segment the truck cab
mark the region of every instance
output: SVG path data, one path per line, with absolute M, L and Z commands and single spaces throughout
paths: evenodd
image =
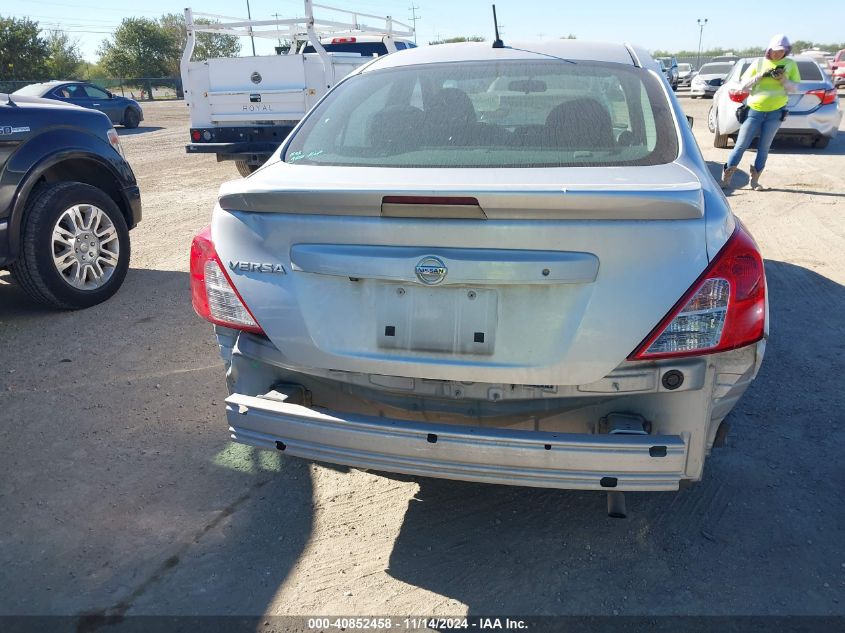
M 413 29 L 391 18 L 367 15 L 320 5 L 321 11 L 332 12 L 331 19 L 315 17 L 311 0 L 305 0 L 305 18 L 201 24 L 194 21 L 201 15 L 186 8 L 187 41 L 181 64 L 181 72 L 186 100 L 190 113 L 190 141 L 186 146 L 187 153 L 214 153 L 219 161 L 232 159 L 241 175 L 247 176 L 265 162 L 308 111 L 328 90 L 356 68 L 386 54 L 413 47 Z M 276 47 L 277 54 L 210 59 L 201 61 L 191 61 L 197 33 L 203 32 L 282 40 L 294 43 L 287 48 Z M 377 25 L 370 28 L 358 22 L 359 17 Z

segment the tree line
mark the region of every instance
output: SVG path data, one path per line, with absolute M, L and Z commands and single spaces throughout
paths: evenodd
M 133 78 L 178 76 L 180 60 L 187 36 L 183 15 L 170 13 L 157 19 L 132 17 L 124 19 L 108 39 L 103 40 L 98 50 L 99 60 L 94 64 L 89 64 L 83 60 L 78 43 L 61 30 L 42 30 L 38 22 L 28 18 L 0 17 L 0 81 L 37 81 L 53 79 L 92 79 L 110 77 Z M 198 33 L 192 60 L 202 60 L 212 57 L 234 57 L 240 53 L 240 42 L 236 36 L 205 33 Z M 209 25 L 210 21 L 196 20 Z
M 762 56 L 765 52 L 765 47 L 751 47 L 747 48 L 723 49 L 725 48 L 702 50 L 700 54 L 702 58 L 708 58 L 723 55 L 730 52 L 739 57 L 755 57 Z M 818 43 L 810 41 L 798 40 L 792 42 L 792 53 L 796 54 L 802 51 L 815 48 L 835 54 L 838 50 L 845 49 L 845 42 L 835 43 Z M 654 51 L 654 57 L 665 57 L 669 56 L 682 57 L 698 57 L 698 50 L 683 50 L 674 52 L 662 50 Z

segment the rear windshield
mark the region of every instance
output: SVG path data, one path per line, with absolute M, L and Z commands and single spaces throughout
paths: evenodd
M 798 70 L 802 81 L 821 81 L 824 79 L 820 67 L 815 62 L 809 61 L 797 61 Z
M 388 53 L 386 45 L 382 42 L 346 42 L 348 43 L 327 44 L 323 44 L 325 51 L 331 53 L 339 53 L 343 52 L 348 53 L 357 53 L 363 56 L 371 57 L 375 55 L 381 56 Z M 316 53 L 315 49 L 313 45 L 307 45 L 302 52 L 305 53 Z M 397 48 L 400 48 L 399 43 L 397 43 Z
M 25 96 L 40 96 L 44 90 L 44 86 L 41 84 L 32 84 L 16 90 L 13 94 Z
M 403 67 L 363 73 L 344 82 L 310 113 L 285 150 L 284 160 L 289 163 L 354 166 L 403 167 L 529 167 L 653 165 L 671 162 L 678 154 L 677 135 L 672 111 L 659 81 L 644 70 L 616 63 L 553 61 L 528 61 L 443 63 Z
M 731 63 L 710 63 L 702 66 L 699 72 L 700 75 L 713 74 L 720 74 L 727 75 L 735 65 Z

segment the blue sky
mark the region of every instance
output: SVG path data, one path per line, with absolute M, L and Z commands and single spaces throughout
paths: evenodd
M 709 19 L 703 31 L 702 48 L 765 45 L 773 33 L 785 32 L 790 38 L 820 42 L 835 42 L 845 39 L 841 26 L 845 13 L 845 8 L 837 2 L 807 5 L 812 11 L 798 11 L 794 2 L 771 0 L 764 2 L 677 2 L 645 3 L 615 0 L 597 0 L 581 2 L 497 0 L 496 5 L 504 39 L 557 38 L 571 33 L 582 39 L 629 41 L 653 50 L 697 49 L 699 35 L 698 18 Z M 165 0 L 148 0 L 137 5 L 137 9 L 110 3 L 98 4 L 96 0 L 37 0 L 4 0 L 0 12 L 3 16 L 28 17 L 39 21 L 43 28 L 61 28 L 77 38 L 84 56 L 88 61 L 96 61 L 98 44 L 127 16 L 157 17 L 164 13 L 181 11 L 186 0 L 179 4 Z M 448 0 L 321 0 L 325 4 L 380 15 L 391 15 L 401 21 L 409 21 L 411 4 L 418 6 L 418 43 L 459 35 L 480 35 L 492 39 L 491 3 L 486 1 Z M 295 17 L 303 14 L 301 0 L 249 0 L 253 19 L 270 19 L 275 12 L 282 17 Z M 246 17 L 246 0 L 197 0 L 194 11 Z M 270 53 L 272 43 L 257 42 L 257 53 Z M 243 41 L 243 53 L 249 49 L 248 41 Z M 840 12 L 836 20 L 831 12 Z

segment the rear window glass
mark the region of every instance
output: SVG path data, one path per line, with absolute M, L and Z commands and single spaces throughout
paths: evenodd
M 821 70 L 815 62 L 809 61 L 796 61 L 797 64 L 801 80 L 806 81 L 822 81 L 823 78 Z
M 44 91 L 44 86 L 41 84 L 32 84 L 16 90 L 13 94 L 25 96 L 40 96 Z
M 557 60 L 426 64 L 367 72 L 347 80 L 313 110 L 287 146 L 284 157 L 287 163 L 331 165 L 396 167 L 531 167 L 645 165 L 668 163 L 676 158 L 678 149 L 674 116 L 659 81 L 645 70 L 618 64 Z
M 349 42 L 345 43 L 330 44 L 328 43 L 322 44 L 327 53 L 356 53 L 365 56 L 371 57 L 376 55 L 380 56 L 388 53 L 386 46 L 383 42 Z M 305 53 L 316 53 L 315 48 L 311 45 L 307 45 L 302 52 Z M 398 50 L 400 43 L 397 43 Z

